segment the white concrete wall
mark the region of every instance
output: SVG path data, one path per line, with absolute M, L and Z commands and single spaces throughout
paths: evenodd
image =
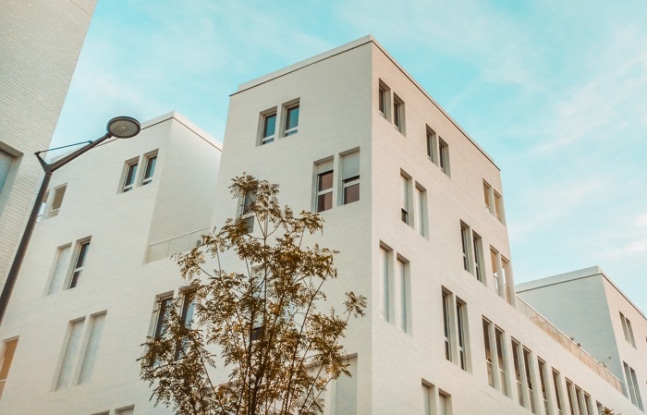
M 9 153 L 15 157 L 11 173 L 0 194 L 0 285 L 4 282 L 42 177 L 42 171 L 33 153 L 47 148 L 56 125 L 96 2 L 97 0 L 61 1 L 32 0 L 28 1 L 8 0 L 0 2 L 0 106 L 0 150 Z

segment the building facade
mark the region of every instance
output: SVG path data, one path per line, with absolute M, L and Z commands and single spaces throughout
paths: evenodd
M 97 0 L 63 1 L 52 2 L 44 0 L 30 1 L 7 0 L 0 3 L 0 106 L 0 117 L 4 120 L 0 124 L 0 285 L 4 283 L 29 214 L 43 173 L 39 164 L 33 153 L 37 151 L 47 149 L 56 125 Z
M 280 200 L 295 211 L 318 211 L 326 221 L 323 234 L 308 241 L 340 251 L 335 260 L 340 276 L 326 287 L 329 305 L 337 307 L 348 290 L 368 298 L 367 317 L 351 321 L 344 343 L 352 376 L 340 378 L 327 389 L 325 414 L 502 414 L 593 415 L 607 407 L 625 415 L 643 413 L 624 389 L 620 373 L 604 365 L 515 293 L 500 174 L 492 159 L 439 106 L 372 37 L 366 37 L 240 86 L 231 97 L 222 155 L 216 150 L 203 151 L 188 144 L 203 141 L 173 139 L 173 134 L 158 129 L 180 123 L 176 118 L 148 123 L 140 137 L 97 149 L 95 157 L 65 167 L 53 186 L 68 186 L 60 213 L 40 224 L 0 335 L 1 341 L 14 340 L 13 362 L 0 403 L 1 413 L 85 413 L 89 414 L 172 413 L 149 403 L 150 389 L 138 379 L 141 344 L 155 332 L 172 296 L 185 296 L 177 269 L 168 254 L 190 248 L 200 233 L 240 214 L 239 202 L 228 195 L 230 179 L 245 172 L 281 186 Z M 644 372 L 634 360 L 626 360 L 635 365 L 637 392 L 644 396 Z M 150 188 L 146 184 L 149 159 L 160 155 Z M 87 166 L 96 166 L 101 175 L 84 176 Z M 625 313 L 634 322 L 638 316 Z M 131 174 L 135 161 L 139 169 Z

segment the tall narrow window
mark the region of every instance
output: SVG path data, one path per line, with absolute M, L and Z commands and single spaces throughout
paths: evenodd
M 401 174 L 401 221 L 412 227 L 411 206 L 411 181 L 410 177 Z
M 68 386 L 72 381 L 75 358 L 78 354 L 81 343 L 81 338 L 84 321 L 85 319 L 84 318 L 70 322 L 60 367 L 56 383 L 55 389 L 59 389 Z
M 510 263 L 505 257 L 501 256 L 501 268 L 503 273 L 502 278 L 504 285 L 505 298 L 508 303 L 514 305 L 515 303 L 515 299 L 514 286 L 512 278 L 512 272 Z
M 153 177 L 155 171 L 157 156 L 157 154 L 153 154 L 146 157 L 145 163 L 144 176 L 142 181 L 142 185 L 146 185 L 152 183 Z
M 391 92 L 389 88 L 380 80 L 378 88 L 378 108 L 379 112 L 382 116 L 388 120 L 390 119 L 390 110 L 389 112 L 390 104 L 390 98 Z
M 562 390 L 561 380 L 560 373 L 553 369 L 552 374 L 556 405 L 557 407 L 557 415 L 564 415 L 563 406 L 564 408 L 564 402 Z
M 507 370 L 507 366 L 504 355 L 504 343 L 505 345 L 504 332 L 499 328 L 495 326 L 495 335 L 496 349 L 497 359 L 496 361 L 499 374 L 499 384 L 500 390 L 504 395 L 508 396 Z
M 434 130 L 427 126 L 426 131 L 426 149 L 428 158 L 435 164 L 438 165 L 438 140 L 437 135 Z
M 90 320 L 89 335 L 81 363 L 81 367 L 78 382 L 80 384 L 88 382 L 91 377 L 99 346 L 101 335 L 103 329 L 106 313 L 104 313 L 93 315 Z
M 415 187 L 416 201 L 416 213 L 415 224 L 418 231 L 420 235 L 426 238 L 428 237 L 428 227 L 427 204 L 427 195 L 426 191 L 420 184 L 416 183 Z
M 452 415 L 452 411 L 451 396 L 443 391 L 439 391 L 439 415 Z
M 505 298 L 505 293 L 503 289 L 503 282 L 501 281 L 502 277 L 502 273 L 500 269 L 499 254 L 494 248 L 490 247 L 490 255 L 492 275 L 492 279 L 494 286 L 495 292 L 501 297 Z
M 391 270 L 391 259 L 392 251 L 388 250 L 384 247 L 380 247 L 380 273 L 382 281 L 381 286 L 381 314 L 383 319 L 388 322 L 391 321 L 392 307 L 392 298 L 393 286 Z
M 626 378 L 626 383 L 630 398 L 632 403 L 637 406 L 642 410 L 643 406 L 638 382 L 635 370 L 629 366 L 626 362 L 623 362 L 624 369 Z
M 48 217 L 52 217 L 57 216 L 60 210 L 65 193 L 66 189 L 66 185 L 62 185 L 54 189 L 53 194 L 51 205 L 48 213 Z
M 9 340 L 4 341 L 1 346 L 0 363 L 0 398 L 1 398 L 6 383 L 13 358 L 18 342 L 18 338 L 14 338 Z
M 439 165 L 441 169 L 446 175 L 450 176 L 450 166 L 449 149 L 447 143 L 440 138 L 439 139 Z
M 533 413 L 537 414 L 536 397 L 536 388 L 533 369 L 531 366 L 531 352 L 527 349 L 523 347 L 523 354 L 524 366 L 526 381 L 526 386 L 530 403 L 530 408 Z
M 503 204 L 502 197 L 500 194 L 495 191 L 493 191 L 494 199 L 494 213 L 496 217 L 500 222 L 505 223 L 504 218 Z
M 435 387 L 434 386 L 423 381 L 422 385 L 423 401 L 423 411 L 424 415 L 435 415 L 436 413 Z
M 461 222 L 461 235 L 462 253 L 464 271 L 465 270 L 469 272 L 473 272 L 472 271 L 470 248 L 469 241 L 470 243 L 470 230 L 468 226 Z
M 466 344 L 467 340 L 466 321 L 466 307 L 465 303 L 457 299 L 456 304 L 457 331 L 458 339 L 458 350 L 459 366 L 464 370 L 468 371 L 467 362 L 467 353 Z
M 490 338 L 491 324 L 488 320 L 483 319 L 483 329 L 485 356 L 487 371 L 488 380 L 488 384 L 493 387 L 496 387 L 495 382 L 494 365 L 494 361 L 492 355 L 492 350 Z
M 0 149 L 0 194 L 2 191 L 4 186 L 14 159 L 14 157 L 8 153 Z
M 70 244 L 68 244 L 58 248 L 57 250 L 53 272 L 50 281 L 47 294 L 51 294 L 62 289 L 66 276 L 67 272 L 69 269 L 72 249 Z
M 250 233 L 253 231 L 255 216 L 253 209 L 254 204 L 256 200 L 257 193 L 255 189 L 253 190 L 248 190 L 244 195 L 240 197 L 239 215 L 239 219 L 243 221 L 246 227 L 247 232 Z
M 115 415 L 133 415 L 134 413 L 134 406 L 127 406 L 129 407 L 120 408 L 115 410 Z
M 276 132 L 276 119 L 277 115 L 275 109 L 270 112 L 261 115 L 261 124 L 260 145 L 268 144 L 274 141 Z
M 552 408 L 550 404 L 548 384 L 546 365 L 543 360 L 538 358 L 538 367 L 540 383 L 541 393 L 541 397 L 543 402 L 544 410 L 544 415 L 552 415 Z
M 127 192 L 133 189 L 135 183 L 137 171 L 138 159 L 134 159 L 126 163 L 125 170 L 124 178 L 122 188 L 122 192 Z
M 522 372 L 523 364 L 521 354 L 521 348 L 520 344 L 513 339 L 511 342 L 512 344 L 512 350 L 514 366 L 515 375 L 515 379 L 517 387 L 517 392 L 518 402 L 521 406 L 525 406 L 525 390 L 523 384 L 523 376 Z
M 483 181 L 483 192 L 485 208 L 491 213 L 494 214 L 494 204 L 492 199 L 493 197 L 492 191 L 492 187 L 485 181 Z
M 90 240 L 86 240 L 78 243 L 76 254 L 75 264 L 73 269 L 68 288 L 73 288 L 77 286 L 80 276 L 83 270 L 87 255 L 90 244 Z
M 342 204 L 347 204 L 360 200 L 360 178 L 359 151 L 355 151 L 341 156 L 342 172 Z
M 333 170 L 317 174 L 317 202 L 316 211 L 321 212 L 332 208 L 333 184 Z
M 449 293 L 443 291 L 442 294 L 443 318 L 445 358 L 450 361 L 454 360 L 453 359 L 452 352 L 452 337 L 450 320 L 451 314 L 451 298 Z
M 395 127 L 403 134 L 405 133 L 405 105 L 403 101 L 398 96 L 394 94 L 393 99 L 394 103 L 393 108 L 393 119 Z
M 579 409 L 577 405 L 577 399 L 575 395 L 575 391 L 573 383 L 568 379 L 566 379 L 566 394 L 568 398 L 568 403 L 570 412 L 568 413 L 571 415 L 575 415 L 576 413 L 576 409 L 579 413 Z
M 484 270 L 482 258 L 483 257 L 482 250 L 482 241 L 480 236 L 474 232 L 472 234 L 473 249 L 474 261 L 474 273 L 477 279 L 482 282 L 485 282 L 484 274 Z
M 182 305 L 180 317 L 184 327 L 190 329 L 192 325 L 195 308 L 195 291 L 185 291 L 182 295 Z M 181 339 L 177 344 L 175 359 L 176 357 L 176 361 L 186 354 L 189 346 L 188 339 Z M 262 321 L 259 326 L 260 330 L 262 330 Z
M 630 320 L 621 312 L 619 313 L 623 329 L 624 336 L 627 342 L 631 344 L 634 348 L 636 347 L 634 335 L 631 324 Z
M 299 116 L 299 103 L 285 107 L 286 116 L 285 114 L 284 136 L 288 137 L 287 136 L 295 134 L 298 132 Z
M 410 284 L 409 277 L 408 262 L 401 258 L 397 258 L 397 264 L 399 292 L 399 303 L 398 305 L 399 321 L 400 328 L 405 332 L 410 332 L 411 321 L 409 300 L 410 296 Z
M 160 297 L 157 301 L 157 311 L 155 319 L 155 324 L 153 334 L 154 339 L 159 339 L 165 334 L 167 327 L 167 320 L 170 314 L 171 309 L 173 306 L 173 299 L 170 295 L 168 296 Z

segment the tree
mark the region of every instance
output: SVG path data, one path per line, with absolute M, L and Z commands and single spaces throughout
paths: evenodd
M 310 235 L 323 230 L 323 218 L 311 212 L 302 212 L 297 217 L 288 206 L 281 208 L 277 196 L 279 186 L 245 175 L 232 179 L 230 191 L 241 203 L 239 219 L 228 219 L 223 227 L 203 237 L 201 247 L 175 257 L 194 300 L 195 314 L 192 324 L 186 324 L 176 307 L 171 307 L 160 335 L 145 342 L 145 354 L 140 360 L 142 378 L 151 384 L 155 401 L 173 409 L 179 414 L 245 414 L 319 414 L 323 407 L 322 393 L 332 379 L 349 374 L 340 342 L 351 316 L 363 316 L 367 299 L 351 292 L 345 294 L 342 313 L 332 309 L 325 314 L 316 307 L 327 299 L 322 289 L 325 282 L 338 276 L 332 261 L 336 252 L 316 245 L 304 246 Z M 206 270 L 208 256 L 216 268 L 210 272 Z M 234 270 L 225 271 L 224 263 Z

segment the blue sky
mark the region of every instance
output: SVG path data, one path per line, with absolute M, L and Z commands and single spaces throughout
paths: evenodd
M 598 264 L 641 309 L 647 312 L 647 55 L 647 3 L 640 0 L 617 2 L 572 0 L 444 1 L 401 0 L 289 1 L 158 0 L 154 1 L 99 0 L 55 135 L 53 146 L 102 136 L 107 119 L 125 113 L 144 121 L 175 109 L 221 141 L 223 137 L 229 96 L 239 84 L 371 33 L 491 156 L 502 170 L 504 198 L 516 282 L 522 282 Z

